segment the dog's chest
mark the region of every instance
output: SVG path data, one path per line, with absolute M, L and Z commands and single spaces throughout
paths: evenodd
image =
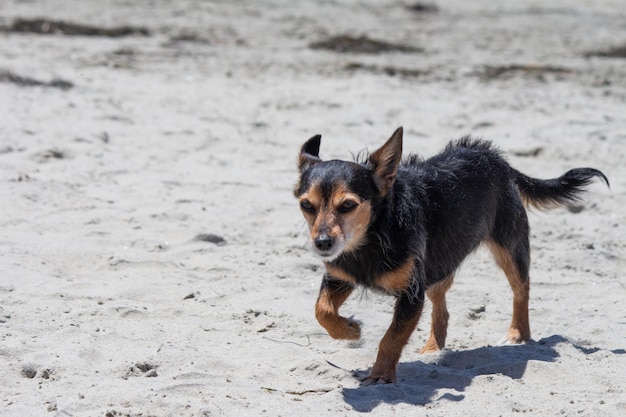
M 347 268 L 330 263 L 325 263 L 327 273 L 334 278 L 348 283 L 352 285 L 359 285 L 367 288 L 376 289 L 391 294 L 397 294 L 409 288 L 411 284 L 414 270 L 414 259 L 410 258 L 398 266 L 391 269 L 386 269 L 379 272 L 358 268 Z

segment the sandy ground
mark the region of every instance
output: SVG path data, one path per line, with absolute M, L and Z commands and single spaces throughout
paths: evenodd
M 626 10 L 623 1 L 438 1 L 435 10 L 410 10 L 411 2 L 366 0 L 326 1 L 163 1 L 6 0 L 0 3 L 0 340 L 0 416 L 336 416 L 340 415 L 501 416 L 626 416 L 626 238 L 626 59 L 599 55 L 626 44 Z M 495 141 L 515 167 L 534 177 L 552 178 L 575 166 L 593 166 L 606 172 L 612 189 L 593 184 L 580 209 L 531 214 L 533 258 L 531 312 L 532 342 L 521 346 L 497 346 L 510 321 L 511 293 L 505 278 L 482 249 L 464 264 L 449 295 L 451 319 L 447 349 L 438 355 L 417 354 L 427 335 L 430 305 L 402 357 L 397 384 L 361 387 L 355 375 L 367 372 L 374 360 L 378 341 L 390 322 L 393 299 L 365 292 L 349 300 L 342 311 L 363 321 L 363 339 L 356 344 L 332 340 L 314 320 L 313 307 L 322 273 L 321 264 L 306 248 L 306 228 L 290 190 L 296 180 L 295 157 L 302 142 L 317 132 L 323 134 L 322 157 L 350 159 L 350 152 L 378 147 L 400 124 L 405 128 L 405 149 L 429 157 L 454 138 L 470 134 Z M 104 31 L 76 36 L 53 25 L 58 21 L 104 28 L 135 27 L 132 35 L 116 37 Z M 339 34 L 354 37 L 339 51 L 310 47 Z M 349 51 L 367 39 L 389 42 L 380 53 Z M 46 33 L 19 32 L 18 19 L 48 18 L 38 28 Z

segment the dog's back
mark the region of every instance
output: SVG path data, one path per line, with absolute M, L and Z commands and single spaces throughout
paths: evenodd
M 400 166 L 396 183 L 398 193 L 395 198 L 415 201 L 415 189 L 420 195 L 419 203 L 423 212 L 428 242 L 426 248 L 426 285 L 442 280 L 456 269 L 466 256 L 482 242 L 496 243 L 515 252 L 514 257 L 525 275 L 528 273 L 528 224 L 524 205 L 543 208 L 569 204 L 578 200 L 582 187 L 588 184 L 594 177 L 598 177 L 608 184 L 608 180 L 600 171 L 589 168 L 579 168 L 571 170 L 558 179 L 540 180 L 529 177 L 512 168 L 491 142 L 466 137 L 450 143 L 440 154 L 426 160 L 410 155 Z M 408 201 L 399 206 L 410 205 Z
M 415 201 L 414 190 L 420 190 L 419 204 L 423 214 L 427 237 L 425 260 L 425 277 L 427 286 L 443 279 L 454 272 L 470 252 L 505 226 L 509 230 L 511 218 L 525 217 L 523 205 L 512 180 L 511 169 L 500 153 L 488 142 L 464 138 L 448 145 L 443 152 L 425 161 L 411 155 L 401 166 L 398 173 L 395 199 Z M 408 201 L 399 206 L 409 205 Z

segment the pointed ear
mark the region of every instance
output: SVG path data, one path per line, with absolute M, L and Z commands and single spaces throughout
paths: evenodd
M 322 161 L 319 157 L 319 152 L 321 141 L 321 135 L 315 135 L 308 140 L 302 145 L 299 156 L 298 163 L 298 167 L 301 172 L 307 169 L 313 165 Z
M 403 128 L 399 127 L 383 146 L 370 155 L 368 166 L 373 172 L 374 180 L 382 196 L 387 194 L 388 190 L 393 186 L 401 159 L 402 151 L 402 142 Z

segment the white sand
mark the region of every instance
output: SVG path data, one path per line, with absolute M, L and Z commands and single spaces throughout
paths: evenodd
M 626 59 L 584 58 L 585 52 L 626 44 L 624 1 L 439 1 L 440 13 L 419 15 L 406 9 L 401 1 L 246 1 L 101 1 L 7 0 L 0 3 L 0 24 L 10 25 L 14 18 L 40 17 L 101 26 L 133 25 L 147 27 L 153 35 L 116 38 L 0 33 L 0 69 L 47 82 L 56 77 L 73 82 L 71 90 L 0 83 L 0 416 L 323 416 L 354 415 L 487 416 L 626 416 L 626 239 Z M 320 261 L 306 250 L 306 228 L 290 191 L 296 179 L 295 157 L 302 142 L 317 132 L 323 134 L 322 157 L 346 158 L 361 149 L 378 147 L 400 124 L 405 127 L 405 150 L 430 156 L 452 139 L 468 133 L 490 139 L 507 152 L 512 165 L 532 176 L 548 178 L 580 165 L 601 168 L 611 180 L 611 189 L 593 185 L 579 214 L 563 209 L 531 215 L 533 257 L 531 315 L 534 343 L 510 347 L 497 346 L 510 321 L 511 295 L 506 279 L 482 250 L 465 263 L 449 296 L 451 320 L 447 350 L 438 355 L 418 355 L 429 328 L 429 308 L 400 360 L 398 385 L 360 387 L 352 372 L 367 372 L 375 357 L 378 342 L 389 323 L 393 299 L 370 293 L 352 298 L 342 311 L 363 321 L 363 340 L 357 344 L 332 340 L 315 321 L 313 308 L 322 273 Z M 345 54 L 309 49 L 309 43 L 337 34 L 362 35 L 423 48 L 425 53 Z M 538 76 L 527 68 L 493 80 L 480 78 L 485 66 L 504 67 L 513 64 L 566 69 Z M 225 246 L 193 239 L 203 232 L 224 237 Z M 391 76 L 384 67 L 425 72 L 420 76 Z M 196 34 L 196 41 L 170 42 L 181 34 Z M 538 156 L 515 156 L 540 147 Z

